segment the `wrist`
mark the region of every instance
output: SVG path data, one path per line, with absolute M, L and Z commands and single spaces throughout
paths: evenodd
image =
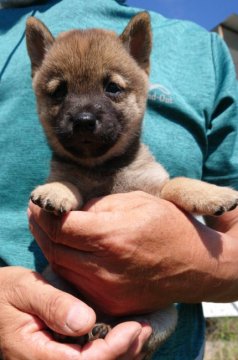
M 217 233 L 220 237 L 220 250 L 218 254 L 217 253 L 218 264 L 213 274 L 212 286 L 208 294 L 206 301 L 219 302 L 232 302 L 238 300 L 238 264 L 237 260 L 238 256 L 238 245 L 237 238 L 229 235 L 230 234 Z
M 238 265 L 237 261 L 238 255 L 238 243 L 236 238 L 228 234 L 218 232 L 199 222 L 195 219 L 191 219 L 196 233 L 191 232 L 191 238 L 188 244 L 183 245 L 188 246 L 193 249 L 191 253 L 191 262 L 188 266 L 188 270 L 190 266 L 191 271 L 188 271 L 188 283 L 192 284 L 191 289 L 182 301 L 195 303 L 204 301 L 211 302 L 231 302 L 238 299 Z
M 167 247 L 163 253 L 165 258 L 159 259 L 158 276 L 158 298 L 161 304 L 163 300 L 171 302 L 197 303 L 202 301 L 223 302 L 229 302 L 238 299 L 238 279 L 237 281 L 238 267 L 237 261 L 238 253 L 238 241 L 228 233 L 228 234 L 218 232 L 203 224 L 189 214 L 183 212 L 171 203 L 165 204 L 164 210 L 161 202 L 163 216 L 160 219 L 159 230 L 160 236 L 163 237 L 163 229 L 166 228 L 166 239 Z M 162 224 L 166 222 L 166 227 Z

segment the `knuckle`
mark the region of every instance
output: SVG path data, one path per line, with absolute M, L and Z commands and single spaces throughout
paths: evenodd
M 150 199 L 154 197 L 150 194 L 144 191 L 140 190 L 137 190 L 133 193 L 139 198 L 146 199 Z
M 49 221 L 48 234 L 50 238 L 51 238 L 53 242 L 58 243 L 60 238 L 61 226 L 61 219 L 59 216 L 50 214 L 52 215 L 50 216 L 49 217 Z
M 46 255 L 49 262 L 50 263 L 55 263 L 56 258 L 55 254 L 56 254 L 55 246 L 56 247 L 54 244 L 54 243 L 49 242 L 48 246 L 48 250 Z
M 58 325 L 63 327 L 65 325 L 64 320 L 65 319 L 61 319 L 61 317 L 62 311 L 59 310 L 63 308 L 64 295 L 59 291 L 58 291 L 52 296 L 51 296 L 45 304 L 45 311 L 46 317 L 51 325 L 53 325 L 57 323 Z

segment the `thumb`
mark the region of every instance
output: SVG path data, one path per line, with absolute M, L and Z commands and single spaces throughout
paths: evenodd
M 37 273 L 23 269 L 23 274 L 15 288 L 18 296 L 14 297 L 15 302 L 11 301 L 12 304 L 20 310 L 37 316 L 39 318 L 51 329 L 59 333 L 70 336 L 78 336 L 83 335 L 89 332 L 95 324 L 96 318 L 94 311 L 84 303 L 73 296 L 55 288 L 49 284 Z

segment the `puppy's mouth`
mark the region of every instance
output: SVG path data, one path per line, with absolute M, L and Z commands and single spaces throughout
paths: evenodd
M 67 131 L 61 132 L 57 134 L 57 138 L 65 150 L 78 158 L 84 159 L 91 158 L 96 158 L 101 156 L 105 154 L 109 150 L 113 147 L 120 137 L 120 132 L 115 129 L 108 129 L 104 132 L 100 131 L 91 132 Z
M 106 142 L 104 143 L 91 141 L 89 140 L 82 140 L 84 141 L 70 143 L 66 144 L 62 144 L 65 149 L 66 150 L 78 158 L 82 159 L 97 158 L 107 153 L 113 146 L 116 142 L 109 142 L 111 143 Z

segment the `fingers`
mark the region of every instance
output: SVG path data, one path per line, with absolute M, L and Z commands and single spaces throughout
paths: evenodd
M 112 279 L 114 275 L 105 270 L 101 261 L 105 261 L 105 257 L 95 257 L 94 252 L 87 252 L 76 250 L 60 244 L 54 244 L 39 227 L 35 223 L 33 234 L 37 239 L 39 245 L 47 258 L 53 269 L 57 274 L 75 286 L 75 288 L 81 291 L 89 297 L 93 301 L 102 303 L 103 298 L 102 294 L 106 295 L 107 291 L 101 291 L 102 285 L 101 279 L 106 277 L 107 281 L 109 281 L 112 288 Z M 115 282 L 114 286 L 115 290 L 118 288 L 118 282 Z M 113 301 L 110 301 L 110 306 L 113 306 Z M 96 276 L 92 275 L 96 273 Z
M 83 250 L 79 249 L 76 250 L 71 247 L 59 244 L 60 243 L 54 243 L 41 228 L 32 218 L 31 223 L 32 227 L 31 230 L 33 235 L 37 241 L 37 242 L 40 247 L 51 265 L 56 265 L 71 269 L 72 267 L 77 270 L 77 274 L 85 270 L 84 264 L 86 264 L 86 269 L 92 268 L 99 268 L 92 259 L 93 257 L 95 261 L 93 249 L 89 249 L 92 251 L 86 251 L 82 241 Z
M 84 205 L 83 210 L 84 210 L 96 213 L 105 212 L 111 212 L 116 210 L 119 211 L 123 211 L 127 208 L 133 208 L 141 205 L 142 202 L 149 199 L 153 199 L 153 196 L 147 193 L 140 191 L 135 191 L 127 193 L 114 194 L 103 197 L 93 199 Z
M 148 331 L 144 333 L 144 329 L 138 322 L 126 322 L 118 325 L 107 335 L 105 339 L 99 339 L 89 343 L 83 347 L 76 345 L 58 343 L 53 340 L 48 332 L 44 329 L 44 325 L 37 319 L 28 314 L 19 314 L 18 309 L 13 309 L 12 315 L 9 320 L 14 316 L 16 324 L 15 323 L 16 332 L 12 328 L 11 336 L 7 339 L 1 337 L 1 349 L 5 357 L 10 359 L 33 360 L 43 360 L 41 359 L 54 360 L 62 359 L 69 360 L 114 360 L 118 359 L 129 360 L 136 358 L 148 336 Z M 24 329 L 19 329 L 19 321 L 24 324 Z
M 48 284 L 39 274 L 19 268 L 18 273 L 22 271 L 22 276 L 18 276 L 18 280 L 16 284 L 14 284 L 14 295 L 10 291 L 8 294 L 9 299 L 8 300 L 14 307 L 25 313 L 35 315 L 39 318 L 51 329 L 62 334 L 73 336 L 86 334 L 95 325 L 95 314 L 93 310 L 81 301 L 71 295 L 61 291 Z
M 94 251 L 100 249 L 100 242 L 104 240 L 106 234 L 109 233 L 113 223 L 119 222 L 113 218 L 117 216 L 113 214 L 110 215 L 106 213 L 95 214 L 94 212 L 73 211 L 62 217 L 57 216 L 42 210 L 37 206 L 30 202 L 28 213 L 30 228 L 33 233 L 34 231 L 34 226 L 36 222 L 53 242 L 67 245 L 69 247 L 76 248 L 85 251 Z M 97 229 L 96 233 L 92 229 Z
M 145 356 L 146 355 L 143 351 L 144 344 L 146 343 L 150 336 L 152 332 L 152 328 L 147 324 L 141 324 L 142 328 L 140 333 L 131 346 L 127 352 L 128 353 L 123 354 L 118 360 L 129 360 L 133 359 L 138 360 L 142 360 Z
M 91 329 L 89 317 L 93 318 L 93 326 L 95 318 L 90 309 L 85 305 L 73 297 L 58 290 L 45 283 L 42 277 L 26 269 L 15 267 L 4 269 L 4 281 L 1 281 L 2 287 L 1 291 L 7 295 L 2 298 L 2 305 L 0 313 L 1 322 L 0 331 L 1 348 L 4 358 L 12 359 L 31 360 L 56 360 L 60 359 L 71 360 L 115 360 L 127 356 L 123 359 L 133 359 L 141 349 L 148 333 L 144 333 L 143 326 L 134 321 L 122 323 L 118 325 L 107 335 L 105 339 L 98 339 L 81 347 L 77 345 L 59 343 L 53 340 L 51 335 L 47 330 L 46 324 L 56 331 L 71 336 L 79 335 L 87 330 Z M 8 291 L 5 289 L 8 283 Z
M 124 194 L 116 194 L 92 200 L 84 206 L 84 211 L 72 211 L 64 216 L 60 217 L 42 210 L 31 202 L 29 204 L 28 214 L 30 224 L 32 219 L 41 226 L 42 230 L 47 233 L 51 240 L 75 248 L 86 251 L 97 250 L 98 246 L 100 246 L 100 242 L 104 240 L 108 234 L 120 230 L 122 222 L 126 219 L 127 223 L 133 221 L 134 215 L 132 209 L 139 209 L 144 206 L 146 202 L 150 201 L 155 198 L 146 193 L 137 191 L 135 192 Z M 82 243 L 79 242 L 83 239 Z
M 75 345 L 61 344 L 54 341 L 49 333 L 45 328 L 45 326 L 40 320 L 35 317 L 17 310 L 11 309 L 11 314 L 8 314 L 14 325 L 10 334 L 6 333 L 1 335 L 1 348 L 4 359 L 39 360 L 45 359 L 46 360 L 56 360 L 63 359 L 65 360 L 80 359 L 80 347 Z M 3 332 L 3 327 L 0 331 Z
M 81 353 L 82 357 L 82 360 L 96 359 L 99 360 L 112 360 L 119 359 L 126 354 L 131 352 L 131 348 L 135 349 L 134 348 L 134 344 L 137 340 L 141 333 L 142 329 L 141 325 L 136 322 L 126 322 L 118 325 L 109 332 L 105 339 L 98 339 L 88 344 L 83 348 Z M 127 357 L 128 360 L 134 357 Z

